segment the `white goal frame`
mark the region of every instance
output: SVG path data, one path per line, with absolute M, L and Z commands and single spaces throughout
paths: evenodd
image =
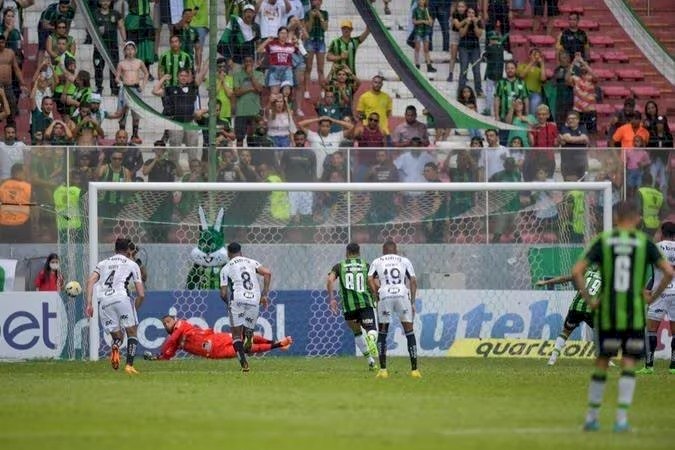
M 98 222 L 98 198 L 101 191 L 133 192 L 144 191 L 179 191 L 196 192 L 222 191 L 243 192 L 306 191 L 339 192 L 388 192 L 421 191 L 463 192 L 470 191 L 482 192 L 517 191 L 570 191 L 574 190 L 589 191 L 599 191 L 603 193 L 603 230 L 610 230 L 612 226 L 612 184 L 608 181 L 601 182 L 480 182 L 458 183 L 298 183 L 216 183 L 206 182 L 190 183 L 168 182 L 121 183 L 117 182 L 89 182 L 88 205 L 89 270 L 85 273 L 90 274 L 99 261 Z M 93 298 L 93 315 L 89 322 L 89 359 L 95 361 L 99 359 L 100 335 L 98 312 L 98 298 Z

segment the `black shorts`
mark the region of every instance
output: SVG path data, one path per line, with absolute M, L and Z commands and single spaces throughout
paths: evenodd
M 242 141 L 248 135 L 252 132 L 254 127 L 257 116 L 237 116 L 235 119 L 235 125 L 234 129 L 237 140 Z
M 584 321 L 589 327 L 593 328 L 593 314 L 574 310 L 569 310 L 564 322 L 564 327 L 569 330 L 573 330 L 577 328 Z
M 363 308 L 352 311 L 345 312 L 343 316 L 346 321 L 356 321 L 360 323 L 365 329 L 374 329 L 376 326 L 374 308 Z
M 544 12 L 545 4 L 548 11 L 548 17 L 559 16 L 560 12 L 558 8 L 558 0 L 533 0 L 533 16 L 543 16 Z
M 599 356 L 608 357 L 612 357 L 617 355 L 620 348 L 623 356 L 629 356 L 639 360 L 643 356 L 645 343 L 644 340 L 644 330 L 638 331 L 600 331 L 596 332 L 596 340 L 595 344 Z

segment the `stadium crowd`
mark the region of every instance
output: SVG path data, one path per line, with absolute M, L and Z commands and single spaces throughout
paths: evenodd
M 653 100 L 639 106 L 629 97 L 606 129 L 599 130 L 595 108 L 600 101 L 599 79 L 589 61 L 590 44 L 584 31 L 578 28 L 579 13 L 569 13 L 569 26 L 556 38 L 557 64 L 550 77 L 540 48 L 532 47 L 524 61 L 505 60 L 511 16 L 524 14 L 524 2 L 491 0 L 472 1 L 418 0 L 410 8 L 411 32 L 409 39 L 415 49 L 415 63 L 421 71 L 420 52 L 430 74 L 436 71 L 429 57 L 436 19 L 440 24 L 443 51 L 451 53 L 449 81 L 458 78 L 457 101 L 478 111 L 478 99 L 486 99 L 484 113 L 501 122 L 522 126 L 522 130 L 469 130 L 465 149 L 443 150 L 437 144 L 458 130 L 434 129 L 433 118 L 413 105 L 406 106 L 404 121 L 392 117 L 393 96 L 385 90 L 382 74 L 362 81 L 355 66 L 358 47 L 370 36 L 367 28 L 358 35 L 351 20 L 340 21 L 340 36 L 328 37 L 330 17 L 321 0 L 226 0 L 227 25 L 219 40 L 216 78 L 217 122 L 215 182 L 401 181 L 416 182 L 611 180 L 619 197 L 638 197 L 643 204 L 644 228 L 656 230 L 659 218 L 675 203 L 673 144 L 668 122 Z M 4 241 L 54 240 L 54 216 L 20 205 L 29 202 L 52 205 L 61 212 L 86 192 L 88 182 L 206 181 L 209 170 L 208 109 L 199 106 L 209 69 L 204 50 L 208 33 L 208 1 L 187 0 L 178 16 L 168 1 L 130 0 L 126 7 L 111 0 L 90 1 L 90 18 L 97 31 L 82 44 L 100 43 L 105 54 L 95 48 L 91 63 L 77 67 L 77 41 L 68 33 L 77 12 L 70 0 L 49 4 L 40 17 L 37 68 L 31 78 L 24 78 L 21 13 L 32 5 L 31 0 L 1 2 L 0 68 L 0 118 L 4 123 L 4 139 L 0 144 L 0 226 Z M 132 99 L 152 85 L 151 94 L 162 98 L 162 115 L 185 126 L 168 131 L 150 147 L 143 147 L 143 120 L 130 106 Z M 336 196 L 292 194 L 274 217 L 286 222 L 321 224 Z M 468 214 L 476 202 L 465 195 L 438 195 L 417 219 L 449 219 Z M 367 220 L 386 222 L 421 202 L 414 195 L 394 194 L 389 199 L 395 212 L 372 208 Z M 17 140 L 18 100 L 24 90 L 30 93 L 30 143 Z M 117 217 L 130 198 L 110 191 L 102 196 L 100 210 L 105 217 Z M 191 209 L 186 196 L 174 196 L 162 218 L 180 221 Z M 547 27 L 547 18 L 559 14 L 556 1 L 535 2 L 536 27 Z M 119 97 L 117 111 L 103 111 L 104 69 L 112 62 L 108 94 Z M 536 196 L 516 198 L 507 205 L 511 213 L 546 202 Z M 119 120 L 119 129 L 112 140 L 103 133 L 104 120 Z M 424 239 L 442 242 L 448 237 L 440 228 Z M 619 150 L 594 148 L 601 136 Z M 57 216 L 57 229 L 79 223 Z M 552 222 L 558 214 L 546 213 L 536 218 Z M 133 116 L 131 134 L 126 129 L 127 115 Z M 168 50 L 158 55 L 158 49 L 168 43 Z M 170 35 L 161 36 L 165 24 Z

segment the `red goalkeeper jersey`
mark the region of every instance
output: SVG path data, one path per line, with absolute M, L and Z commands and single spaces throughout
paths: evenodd
M 180 349 L 192 354 L 208 358 L 215 357 L 215 353 L 221 353 L 223 349 L 228 348 L 232 346 L 232 336 L 228 333 L 216 333 L 211 328 L 203 329 L 188 322 L 182 319 L 177 321 L 172 332 L 162 346 L 159 357 L 159 359 L 170 359 L 175 356 L 176 352 Z

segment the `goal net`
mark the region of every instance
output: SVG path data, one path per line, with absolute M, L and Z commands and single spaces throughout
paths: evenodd
M 573 293 L 570 285 L 559 291 L 539 291 L 533 286 L 537 280 L 567 273 L 585 245 L 595 233 L 611 225 L 611 191 L 609 182 L 521 183 L 91 183 L 83 210 L 89 221 L 79 241 L 65 241 L 67 277 L 84 282 L 96 262 L 110 255 L 115 237 L 129 237 L 139 248 L 139 258 L 147 270 L 146 301 L 138 312 L 140 348 L 156 352 L 166 336 L 160 318 L 168 313 L 220 331 L 230 328 L 226 309 L 218 294 L 218 271 L 227 258 L 223 246 L 232 241 L 241 242 L 244 255 L 254 258 L 272 270 L 271 306 L 262 312 L 257 327 L 267 338 L 276 339 L 292 334 L 294 341 L 290 354 L 313 356 L 355 354 L 354 342 L 341 317 L 332 314 L 327 305 L 326 277 L 332 266 L 344 258 L 346 243 L 359 242 L 363 259 L 371 261 L 381 254 L 381 244 L 389 238 L 399 244 L 399 251 L 413 262 L 418 282 L 415 323 L 420 355 L 445 355 L 456 340 L 481 338 L 548 339 L 557 336 Z M 92 321 L 81 320 L 73 328 L 76 353 L 95 359 L 108 353 L 109 338 L 101 333 L 96 315 Z M 405 354 L 405 339 L 399 327 L 390 334 L 390 354 Z

